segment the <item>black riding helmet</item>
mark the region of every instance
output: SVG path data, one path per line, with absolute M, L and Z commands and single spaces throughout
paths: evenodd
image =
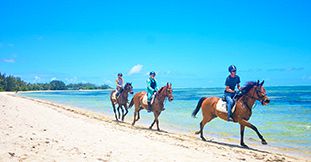
M 118 73 L 118 76 L 123 76 L 123 74 L 122 73 Z
M 154 75 L 155 77 L 156 74 L 154 71 L 150 72 L 149 76 L 150 75 Z
M 230 73 L 234 71 L 237 71 L 237 69 L 235 65 L 230 65 L 232 66 L 229 66 L 228 70 Z

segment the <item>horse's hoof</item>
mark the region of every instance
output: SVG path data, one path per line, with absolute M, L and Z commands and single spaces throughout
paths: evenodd
M 153 127 L 149 127 L 150 131 L 152 128 Z
M 203 137 L 201 137 L 202 141 L 206 141 L 204 142 L 208 141 Z
M 262 142 L 263 145 L 267 145 L 268 144 L 264 139 Z
M 245 144 L 244 143 L 240 145 L 243 147 L 244 148 L 250 148 Z

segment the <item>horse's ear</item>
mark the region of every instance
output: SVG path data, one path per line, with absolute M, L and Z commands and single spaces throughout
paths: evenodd
M 256 84 L 258 86 L 260 82 L 259 79 Z
M 167 82 L 167 87 L 169 87 L 169 82 Z
M 260 86 L 264 86 L 263 85 L 265 81 L 263 80 L 260 84 Z

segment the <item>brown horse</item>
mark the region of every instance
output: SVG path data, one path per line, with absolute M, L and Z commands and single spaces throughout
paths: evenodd
M 167 83 L 167 85 L 163 87 L 155 94 L 154 101 L 151 106 L 152 106 L 152 110 L 154 114 L 154 120 L 149 129 L 152 129 L 153 126 L 156 122 L 157 126 L 157 130 L 160 131 L 159 126 L 159 122 L 158 118 L 160 114 L 164 107 L 164 102 L 166 98 L 167 97 L 170 102 L 173 100 L 172 89 L 172 84 Z M 137 122 L 140 118 L 140 110 L 145 109 L 147 110 L 148 106 L 147 103 L 143 103 L 144 98 L 146 94 L 147 93 L 143 91 L 141 92 L 136 93 L 130 103 L 129 107 L 133 107 L 131 106 L 135 105 L 134 115 L 134 119 L 132 124 L 134 127 L 136 120 Z
M 120 119 L 121 115 L 120 114 L 120 109 L 121 107 L 122 115 L 122 121 L 124 121 L 124 117 L 127 115 L 128 111 L 127 109 L 128 109 L 127 105 L 128 101 L 128 93 L 133 94 L 133 90 L 132 83 L 126 83 L 122 91 L 117 98 L 115 97 L 116 91 L 117 90 L 112 91 L 110 97 L 111 102 L 113 107 L 113 109 L 115 116 L 116 120 Z M 118 104 L 118 109 L 117 107 L 118 112 L 118 116 L 117 118 L 116 109 L 115 105 Z M 126 111 L 124 115 L 124 113 L 123 106 L 125 110 Z
M 233 121 L 240 124 L 240 130 L 241 138 L 240 143 L 242 147 L 247 147 L 244 142 L 244 132 L 245 126 L 250 128 L 255 131 L 260 139 L 262 144 L 266 145 L 267 143 L 256 127 L 249 122 L 248 121 L 252 114 L 252 108 L 256 100 L 260 101 L 262 105 L 267 105 L 270 101 L 266 94 L 265 88 L 263 87 L 264 81 L 260 83 L 259 82 L 248 82 L 245 87 L 242 88 L 242 94 L 237 99 L 236 104 L 236 108 L 233 114 Z M 227 113 L 221 112 L 216 109 L 217 102 L 222 99 L 216 97 L 212 97 L 208 98 L 204 97 L 199 100 L 197 107 L 193 112 L 192 115 L 194 118 L 202 107 L 202 112 L 203 118 L 200 124 L 200 130 L 195 134 L 200 134 L 203 141 L 207 141 L 206 140 L 203 135 L 203 129 L 205 124 L 209 122 L 213 119 L 217 117 L 227 121 Z

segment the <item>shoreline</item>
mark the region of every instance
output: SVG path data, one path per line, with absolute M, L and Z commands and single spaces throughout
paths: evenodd
M 45 113 L 47 111 L 54 111 L 56 118 L 59 115 L 64 115 L 68 118 L 75 118 L 77 123 L 83 121 L 91 124 L 98 125 L 98 129 L 104 129 L 109 132 L 122 131 L 130 134 L 135 137 L 139 136 L 143 136 L 143 139 L 149 142 L 156 140 L 155 145 L 166 144 L 174 150 L 170 151 L 174 154 L 180 149 L 185 149 L 186 151 L 192 153 L 188 156 L 194 155 L 188 160 L 192 159 L 195 161 L 206 161 L 211 155 L 218 160 L 225 161 L 265 161 L 308 161 L 307 157 L 293 157 L 288 155 L 255 149 L 244 149 L 236 145 L 228 144 L 224 142 L 217 142 L 213 141 L 205 142 L 201 141 L 197 136 L 177 133 L 152 131 L 148 129 L 140 124 L 134 127 L 133 127 L 128 123 L 122 123 L 113 121 L 110 117 L 94 112 L 75 107 L 54 103 L 49 101 L 21 96 L 16 96 L 14 92 L 13 93 L 3 92 L 5 93 L 0 93 L 1 97 L 8 99 L 6 100 L 25 102 L 28 109 L 27 104 L 42 107 L 41 113 Z M 185 161 L 185 157 L 177 158 L 169 156 L 168 161 L 176 160 L 179 161 Z M 8 107 L 15 104 L 11 102 L 5 103 L 1 101 L 3 107 Z M 150 157 L 146 157 L 142 153 L 142 157 L 152 161 L 155 160 Z M 199 154 L 202 156 L 206 156 L 205 160 L 201 157 L 195 157 L 194 154 Z M 117 161 L 121 161 L 116 157 L 108 160 Z M 138 161 L 129 157 L 125 160 L 134 161 Z M 137 143 L 141 145 L 145 144 L 138 140 Z M 154 148 L 146 146 L 147 149 L 154 150 Z M 0 160 L 2 159 L 4 154 L 0 153 Z M 17 105 L 15 110 L 19 110 L 19 105 Z M 11 155 L 7 154 L 8 158 L 12 158 Z M 53 122 L 49 122 L 50 125 L 53 125 Z M 108 142 L 109 146 L 113 144 Z M 74 123 L 69 126 L 74 126 Z M 230 156 L 225 155 L 230 153 Z M 71 130 L 71 127 L 67 128 Z M 81 143 L 77 143 L 78 146 Z M 119 145 L 115 146 L 119 148 Z M 161 152 L 159 149 L 157 152 Z M 1 142 L 0 149 L 2 144 Z M 64 132 L 65 136 L 66 132 Z
M 271 152 L 283 154 L 290 156 L 297 157 L 304 157 L 309 159 L 311 158 L 310 154 L 311 150 L 303 149 L 302 147 L 290 145 L 280 145 L 283 144 L 276 141 L 270 140 L 267 142 L 270 143 L 266 146 L 261 145 L 256 136 L 254 137 L 246 137 L 245 139 L 250 146 L 253 147 Z M 210 140 L 228 144 L 239 145 L 240 139 L 239 134 L 231 135 L 233 134 L 221 134 L 214 132 L 209 132 L 207 127 L 205 135 Z M 72 106 L 80 109 L 100 114 L 104 116 L 110 120 L 114 120 L 113 112 L 108 112 L 98 109 L 90 109 L 87 107 L 76 105 L 68 104 L 51 100 L 45 99 L 41 99 L 39 98 L 26 96 L 21 94 L 17 96 L 23 97 L 50 102 L 60 105 L 65 106 L 72 107 Z M 176 125 L 172 124 L 168 121 L 160 123 L 162 129 L 167 130 L 171 133 L 175 133 L 193 137 L 194 136 L 200 139 L 198 135 L 194 135 L 196 128 L 186 129 L 184 127 L 180 127 L 180 125 Z M 142 114 L 143 117 L 138 124 L 142 127 L 148 128 L 152 119 L 153 119 L 153 115 L 151 115 L 143 111 Z M 125 118 L 125 122 L 130 123 L 132 122 L 132 115 L 130 112 L 127 117 Z M 103 109 L 111 109 L 111 107 L 104 106 Z M 236 128 L 237 132 L 240 129 Z M 78 90 L 73 92 L 79 92 Z M 133 110 L 128 110 L 131 112 Z

